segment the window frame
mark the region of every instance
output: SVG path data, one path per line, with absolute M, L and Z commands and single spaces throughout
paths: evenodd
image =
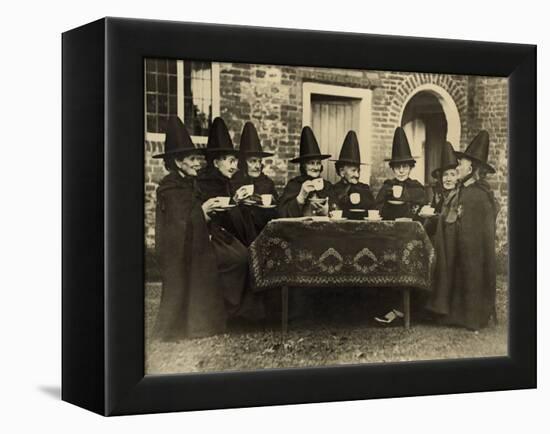
M 220 66 L 219 62 L 210 62 L 211 66 L 212 80 L 212 87 L 211 91 L 212 99 L 212 117 L 214 118 L 220 115 Z M 177 89 L 176 93 L 177 101 L 177 116 L 185 123 L 184 110 L 184 59 L 179 59 L 175 61 L 177 69 L 176 74 Z M 165 133 L 157 133 L 147 131 L 147 119 L 145 114 L 144 124 L 145 126 L 145 140 L 150 141 L 165 142 Z M 207 144 L 208 136 L 200 136 L 192 135 L 191 138 L 194 144 L 203 147 Z M 147 103 L 146 98 L 146 82 L 144 79 L 144 100 L 145 108 Z M 144 76 L 146 73 L 146 69 L 144 66 Z

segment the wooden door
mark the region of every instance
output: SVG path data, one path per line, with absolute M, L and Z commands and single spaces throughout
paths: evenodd
M 321 153 L 330 154 L 332 159 L 337 159 L 346 134 L 349 130 L 354 129 L 358 134 L 359 124 L 359 100 L 351 98 L 334 97 L 319 95 L 312 96 L 311 107 L 311 125 L 320 147 Z M 326 160 L 323 163 L 323 172 L 324 178 L 334 183 L 339 180 L 335 170 L 334 162 Z

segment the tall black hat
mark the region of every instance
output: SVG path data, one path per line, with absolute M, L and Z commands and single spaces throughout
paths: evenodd
M 436 169 L 431 172 L 433 178 L 439 179 L 445 170 L 449 169 L 454 168 L 458 165 L 458 161 L 453 147 L 450 142 L 446 142 L 443 147 L 440 162 L 440 166 Z
M 464 152 L 456 152 L 457 158 L 467 158 L 475 161 L 481 165 L 487 170 L 491 173 L 495 173 L 495 169 L 490 165 L 488 164 L 489 144 L 489 133 L 485 130 L 481 130 L 474 138 L 467 148 Z
M 177 154 L 182 155 L 194 154 L 198 153 L 203 154 L 204 150 L 199 148 L 195 148 L 190 136 L 183 122 L 176 116 L 171 116 L 167 124 L 166 135 L 164 147 L 165 149 L 165 153 L 154 155 L 153 158 L 163 158 Z
M 309 126 L 304 126 L 301 133 L 300 146 L 300 156 L 290 160 L 290 162 L 295 163 L 299 163 L 303 162 L 307 160 L 316 159 L 322 160 L 330 158 L 332 156 L 329 154 L 321 154 L 319 146 L 312 130 Z
M 394 134 L 392 148 L 392 154 L 391 158 L 386 158 L 385 161 L 389 161 L 391 165 L 391 163 L 399 163 L 416 162 L 415 158 L 411 154 L 409 143 L 406 136 L 404 129 L 401 127 L 397 127 Z
M 239 152 L 234 147 L 233 143 L 226 125 L 222 118 L 216 117 L 213 121 L 212 125 L 210 129 L 206 149 L 207 154 L 236 154 Z
M 245 124 L 241 135 L 239 152 L 245 157 L 259 157 L 261 158 L 275 155 L 272 153 L 264 152 L 261 145 L 258 134 L 256 129 L 252 123 L 248 121 Z
M 364 165 L 367 163 L 361 163 L 361 161 L 359 145 L 356 133 L 352 130 L 350 130 L 345 137 L 339 156 L 337 160 L 330 160 L 340 163 L 347 163 L 355 165 Z

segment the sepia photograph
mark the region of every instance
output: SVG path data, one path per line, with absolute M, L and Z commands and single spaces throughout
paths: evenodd
M 508 355 L 508 245 L 507 241 L 508 155 L 508 79 L 495 77 L 216 62 L 181 59 L 145 58 L 144 66 L 145 315 L 145 374 L 227 371 L 504 356 Z
M 3 166 L 4 290 L 2 321 L 7 411 L 0 424 L 0 432 L 36 432 L 52 425 L 57 433 L 120 433 L 121 426 L 135 434 L 184 427 L 186 433 L 239 432 L 355 433 L 360 430 L 415 433 L 521 432 L 545 426 L 550 379 L 545 373 L 550 317 L 545 314 L 550 267 L 545 266 L 550 234 L 545 165 L 550 159 L 546 73 L 550 70 L 548 20 L 540 1 L 500 5 L 468 0 L 446 7 L 434 0 L 421 1 L 311 3 L 291 1 L 254 5 L 242 0 L 185 3 L 99 0 L 85 4 L 61 0 L 60 4 L 26 1 L 5 3 L 3 84 L 6 153 Z

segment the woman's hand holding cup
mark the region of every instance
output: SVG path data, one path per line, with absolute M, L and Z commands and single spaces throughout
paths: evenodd
M 208 220 L 210 219 L 209 214 L 215 211 L 216 208 L 220 206 L 219 199 L 217 198 L 211 198 L 207 200 L 201 206 L 206 219 Z
M 329 199 L 325 198 L 324 199 L 320 199 L 313 201 L 310 202 L 312 207 L 312 211 L 314 215 L 322 215 L 324 216 L 328 215 L 328 200 Z
M 432 207 L 428 205 L 424 205 L 420 210 L 419 212 L 419 216 L 422 217 L 431 217 L 435 215 L 435 209 Z
M 235 193 L 233 200 L 237 203 L 253 195 L 253 185 L 244 185 L 239 188 Z
M 315 191 L 315 184 L 312 180 L 307 180 L 302 183 L 300 191 L 297 197 L 297 201 L 302 205 L 305 204 L 307 198 L 312 191 Z

